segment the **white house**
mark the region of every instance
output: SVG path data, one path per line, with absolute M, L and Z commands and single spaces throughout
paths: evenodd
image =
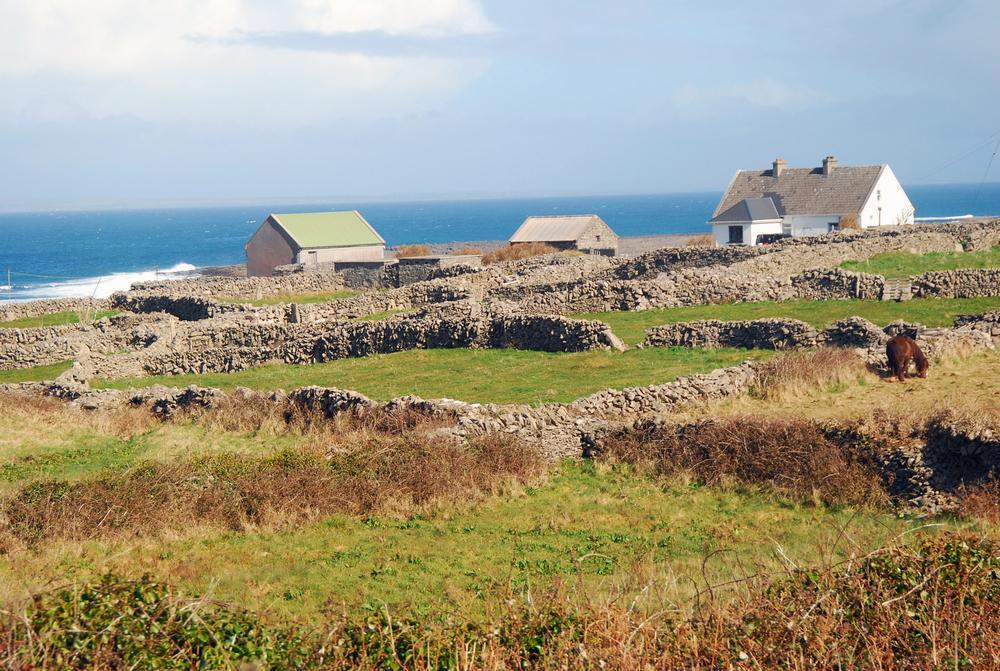
M 915 209 L 888 164 L 868 166 L 839 166 L 834 156 L 827 156 L 818 168 L 787 168 L 784 159 L 776 159 L 770 170 L 741 170 L 736 173 L 710 220 L 716 245 L 757 245 L 762 236 L 805 236 L 826 234 L 845 227 L 864 228 L 913 224 Z

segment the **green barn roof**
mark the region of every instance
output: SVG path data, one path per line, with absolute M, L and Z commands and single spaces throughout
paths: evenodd
M 295 242 L 301 248 L 342 247 L 386 244 L 384 240 L 362 216 L 358 211 L 340 211 L 334 212 L 299 213 L 289 214 L 271 214 L 270 216 Z

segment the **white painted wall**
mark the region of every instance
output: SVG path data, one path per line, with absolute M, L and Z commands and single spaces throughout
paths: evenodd
M 839 223 L 840 215 L 786 215 L 784 219 L 786 225 L 791 224 L 791 234 L 795 237 L 823 235 L 830 233 L 829 223 Z
M 757 236 L 764 234 L 780 234 L 782 231 L 780 219 L 775 221 L 744 223 L 722 223 L 713 225 L 713 233 L 716 246 L 729 246 L 729 226 L 740 225 L 743 229 L 743 235 L 744 245 L 752 246 L 756 245 Z
M 859 223 L 864 228 L 914 223 L 914 207 L 890 167 L 886 165 L 876 183 L 875 187 L 862 208 L 859 215 Z
M 363 246 L 323 248 L 312 250 L 302 250 L 298 252 L 296 262 L 305 264 L 318 263 L 325 263 L 339 261 L 375 261 L 384 259 L 384 245 L 367 245 Z

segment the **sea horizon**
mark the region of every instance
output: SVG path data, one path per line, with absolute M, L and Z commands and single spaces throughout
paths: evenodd
M 687 235 L 708 232 L 706 223 L 722 194 L 720 190 L 652 194 L 578 195 L 455 198 L 438 200 L 311 200 L 307 202 L 271 201 L 251 204 L 174 207 L 50 210 L 0 212 L 0 301 L 69 297 L 103 297 L 139 281 L 150 280 L 172 272 L 188 272 L 209 266 L 231 265 L 244 263 L 243 244 L 269 213 L 335 209 L 358 209 L 391 245 L 459 243 L 469 241 L 506 240 L 526 216 L 550 214 L 598 214 L 622 236 Z M 905 187 L 920 217 L 975 216 L 1000 216 L 1000 183 L 919 185 Z M 13 279 L 8 287 L 7 272 Z

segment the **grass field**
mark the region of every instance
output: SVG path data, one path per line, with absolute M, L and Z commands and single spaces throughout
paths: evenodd
M 29 328 L 59 326 L 80 323 L 80 313 L 73 311 L 66 311 L 23 318 L 10 321 L 0 321 L 0 329 L 5 328 Z M 111 310 L 97 311 L 95 320 L 116 315 L 119 312 Z
M 0 370 L 0 384 L 43 381 L 53 380 L 72 366 L 72 361 L 65 361 L 59 363 L 12 370 Z
M 771 352 L 728 349 L 649 348 L 621 353 L 603 350 L 575 353 L 552 353 L 506 349 L 446 349 L 418 350 L 310 365 L 268 365 L 234 373 L 151 377 L 126 380 L 96 380 L 91 385 L 106 388 L 122 388 L 160 384 L 179 386 L 194 384 L 230 389 L 239 386 L 268 390 L 317 385 L 357 390 L 376 400 L 386 400 L 408 394 L 429 398 L 449 398 L 482 403 L 521 403 L 568 402 L 602 389 L 666 383 L 679 376 L 733 365 L 748 359 L 762 359 L 770 356 Z
M 1000 309 L 1000 296 L 969 299 L 942 299 L 938 298 L 918 299 L 902 302 L 863 301 L 859 300 L 760 302 L 737 303 L 720 305 L 702 305 L 629 312 L 606 312 L 577 314 L 572 316 L 583 319 L 596 319 L 609 324 L 615 333 L 630 345 L 643 341 L 645 329 L 659 325 L 699 319 L 739 320 L 782 317 L 799 319 L 820 328 L 850 316 L 860 316 L 882 326 L 898 319 L 921 323 L 927 326 L 951 326 L 956 315 L 977 313 Z
M 393 613 L 432 616 L 458 611 L 474 618 L 488 599 L 511 589 L 519 595 L 544 587 L 554 579 L 583 582 L 600 593 L 618 586 L 635 591 L 634 577 L 641 576 L 657 586 L 638 607 L 651 608 L 690 596 L 694 584 L 723 581 L 739 571 L 738 564 L 777 568 L 785 556 L 804 563 L 818 562 L 846 525 L 855 545 L 842 545 L 833 556 L 839 558 L 858 548 L 872 548 L 920 524 L 887 513 L 799 504 L 742 489 L 720 490 L 677 481 L 657 481 L 620 468 L 566 463 L 541 483 L 475 504 L 443 506 L 423 514 L 400 517 L 332 517 L 292 529 L 239 532 L 197 529 L 125 541 L 60 542 L 40 552 L 0 557 L 0 601 L 18 597 L 50 581 L 92 577 L 108 571 L 130 574 L 145 573 L 284 620 L 318 621 L 329 608 L 389 607 Z M 727 550 L 703 565 L 706 555 L 721 549 Z
M 932 252 L 924 254 L 915 254 L 904 252 L 894 252 L 877 255 L 865 261 L 848 261 L 841 264 L 842 269 L 876 274 L 891 278 L 902 278 L 927 272 L 968 268 L 1000 268 L 1000 245 L 991 249 L 973 252 Z
M 342 290 L 343 291 L 285 294 L 280 294 L 258 299 L 249 299 L 226 296 L 220 296 L 216 299 L 222 303 L 231 303 L 248 304 L 256 307 L 293 303 L 305 304 L 318 303 L 324 303 L 339 299 L 348 298 L 358 295 L 358 291 Z

